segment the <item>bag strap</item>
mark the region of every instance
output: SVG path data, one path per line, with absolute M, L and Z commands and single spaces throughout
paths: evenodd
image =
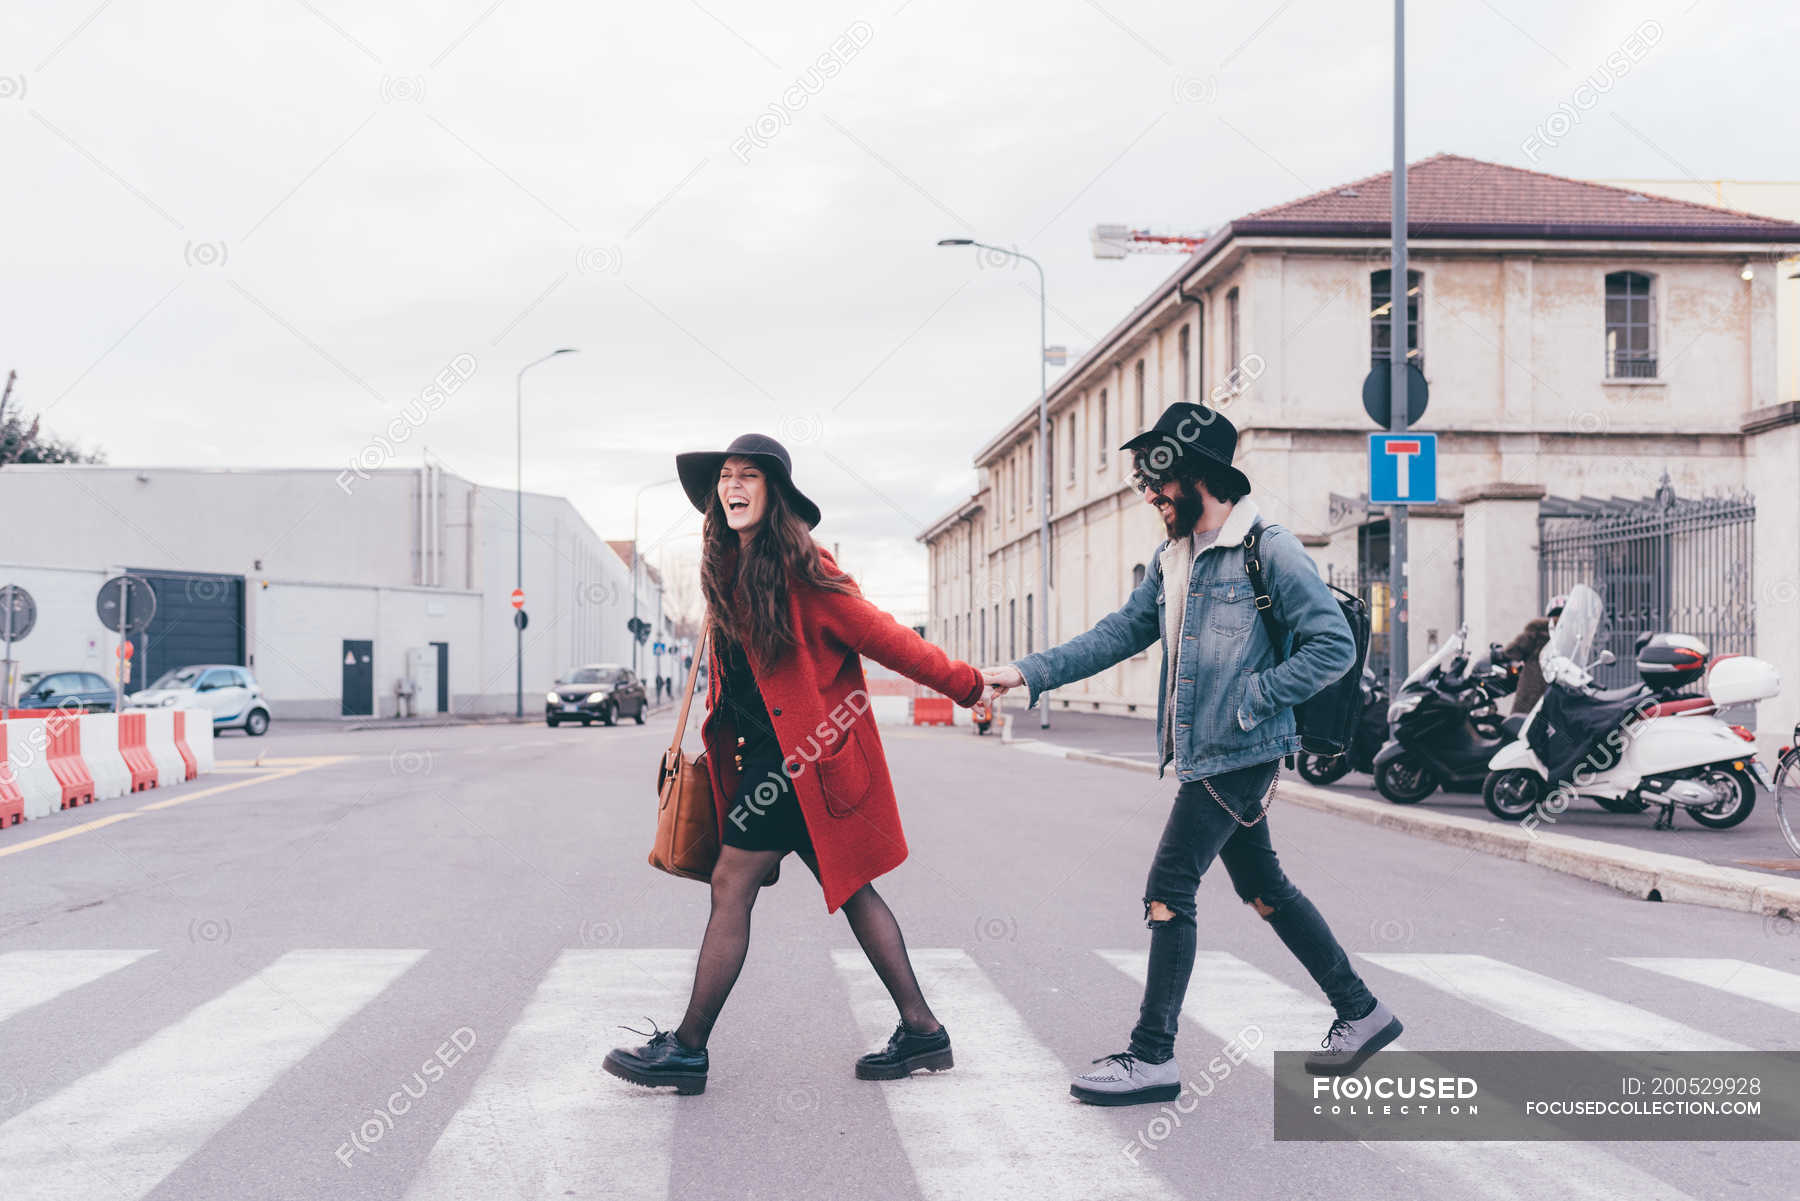
M 1259 516 L 1253 523 L 1242 544 L 1246 553 L 1246 572 L 1250 579 L 1255 597 L 1255 606 L 1262 618 L 1265 628 L 1278 662 L 1285 660 L 1285 637 L 1273 612 L 1273 602 L 1259 555 L 1260 539 L 1266 528 Z
M 706 652 L 710 631 L 703 622 L 703 633 L 697 646 L 689 673 L 681 708 L 672 738 L 669 755 L 674 756 L 679 750 L 687 728 L 690 709 L 699 670 Z

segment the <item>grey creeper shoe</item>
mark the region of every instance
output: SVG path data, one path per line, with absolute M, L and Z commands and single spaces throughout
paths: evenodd
M 1367 1016 L 1354 1021 L 1334 1020 L 1319 1050 L 1309 1054 L 1305 1062 L 1306 1071 L 1315 1075 L 1347 1075 L 1355 1072 L 1371 1056 L 1397 1039 L 1403 1031 L 1402 1022 L 1380 1001 Z
M 1159 1064 L 1149 1063 L 1128 1052 L 1101 1057 L 1092 1062 L 1103 1065 L 1099 1070 L 1079 1075 L 1071 1085 L 1070 1094 L 1089 1105 L 1121 1106 L 1174 1100 L 1181 1089 L 1179 1067 L 1173 1058 Z

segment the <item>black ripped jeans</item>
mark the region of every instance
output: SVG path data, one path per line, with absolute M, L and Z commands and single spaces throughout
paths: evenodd
M 1148 1062 L 1162 1062 L 1172 1057 L 1179 1013 L 1189 984 L 1196 955 L 1196 897 L 1201 878 L 1215 856 L 1222 862 L 1240 899 L 1255 906 L 1324 992 L 1339 1018 L 1354 1020 L 1373 1010 L 1375 1001 L 1317 909 L 1284 875 L 1272 845 L 1262 805 L 1279 768 L 1273 761 L 1181 784 L 1149 874 L 1144 901 L 1152 936 L 1144 998 L 1129 1050 Z M 1165 921 L 1149 920 L 1150 903 L 1159 901 L 1174 914 Z

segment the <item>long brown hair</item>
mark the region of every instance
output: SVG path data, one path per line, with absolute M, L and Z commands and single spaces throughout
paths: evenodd
M 712 634 L 742 645 L 758 664 L 772 665 L 797 644 L 797 632 L 790 627 L 789 600 L 791 589 L 797 585 L 844 593 L 858 592 L 850 576 L 827 566 L 807 526 L 789 504 L 783 485 L 772 472 L 764 471 L 766 504 L 764 516 L 747 539 L 741 540 L 729 525 L 715 486 L 704 517 L 701 580 Z

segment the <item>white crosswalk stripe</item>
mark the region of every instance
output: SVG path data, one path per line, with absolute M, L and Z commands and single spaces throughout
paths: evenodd
M 1638 1201 L 1693 1201 L 1690 1197 L 1656 1177 L 1598 1149 L 1577 1144 L 1506 1142 L 1433 1143 L 1396 1141 L 1364 1144 L 1376 1153 L 1431 1172 L 1488 1201 L 1537 1201 L 1548 1196 L 1564 1201 L 1615 1201 L 1623 1196 Z M 1306 996 L 1229 953 L 1199 951 L 1182 1016 L 1206 1030 L 1211 1041 L 1202 1047 L 1203 1061 L 1224 1044 L 1254 1030 L 1262 1040 L 1246 1061 L 1272 1074 L 1274 1050 L 1309 1050 L 1320 1042 L 1334 1015 L 1326 1001 Z M 1141 985 L 1147 976 L 1147 954 L 1141 951 L 1101 951 L 1099 956 Z M 1407 1049 L 1397 1041 L 1391 1050 Z
M 1068 1069 L 1031 1033 L 1024 1020 L 973 961 L 959 949 L 913 950 L 912 958 L 924 992 L 943 1011 L 959 1015 L 952 1032 L 956 1069 L 939 1077 L 926 1073 L 880 1087 L 921 1191 L 928 1201 L 961 1201 L 975 1193 L 986 1199 L 1104 1198 L 1173 1201 L 1174 1194 L 1158 1178 L 1123 1161 L 1113 1127 L 1085 1112 L 1067 1094 Z M 833 960 L 849 991 L 856 1020 L 870 1044 L 881 1044 L 892 1031 L 897 1019 L 893 1004 L 860 950 L 834 950 Z
M 568 950 L 561 954 L 438 1141 L 406 1196 L 419 1201 L 491 1201 L 495 1197 L 660 1199 L 667 1196 L 678 1106 L 667 1093 L 637 1088 L 603 1074 L 601 1063 L 611 1046 L 633 1040 L 617 1033 L 615 1022 L 637 1022 L 643 1014 L 678 1013 L 685 1009 L 696 957 L 692 950 Z
M 65 993 L 131 964 L 151 953 L 147 950 L 74 950 L 19 951 L 0 954 L 0 1022 L 26 1009 L 48 1002 Z
M 332 1035 L 341 1023 L 377 995 L 424 953 L 416 950 L 298 950 L 291 953 L 58 1092 L 0 1125 L 0 1177 L 7 1195 L 41 1201 L 125 1201 L 143 1196 L 293 1065 Z
M 1469 954 L 1370 953 L 1363 959 L 1425 983 L 1559 1040 L 1588 1051 L 1741 1051 L 1749 1048 L 1623 1002 L 1491 957 Z
M 1800 976 L 1743 960 L 1724 958 L 1621 958 L 1618 962 L 1705 986 L 1800 1014 Z

